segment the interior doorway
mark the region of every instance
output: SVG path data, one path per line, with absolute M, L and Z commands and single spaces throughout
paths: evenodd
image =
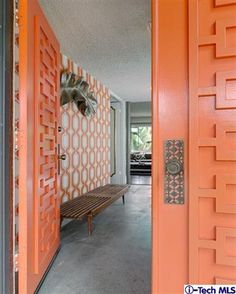
M 129 130 L 130 142 L 130 146 L 128 150 L 130 154 L 129 157 L 130 158 L 129 162 L 130 184 L 135 185 L 151 185 L 152 158 L 152 126 L 151 103 L 148 101 L 144 102 L 130 103 L 130 113 L 129 111 L 130 119 Z
M 180 293 L 185 283 L 222 284 L 235 284 L 235 209 L 234 205 L 235 185 L 235 65 L 235 31 L 236 5 L 234 0 L 178 1 L 152 0 L 152 20 L 144 17 L 150 7 L 135 10 L 135 28 L 145 27 L 141 34 L 146 34 L 152 26 L 152 100 L 153 110 L 152 148 L 156 151 L 152 155 L 152 196 L 144 200 L 147 210 L 152 206 L 152 293 Z M 19 241 L 21 249 L 19 253 L 20 260 L 19 277 L 24 286 L 18 289 L 24 294 L 33 293 L 46 269 L 50 268 L 53 250 L 47 259 L 41 258 L 51 245 L 51 229 L 58 236 L 60 222 L 57 203 L 75 198 L 98 185 L 102 185 L 110 178 L 109 161 L 105 154 L 110 154 L 106 144 L 102 151 L 103 141 L 108 142 L 106 117 L 110 113 L 109 92 L 106 88 L 78 65 L 80 59 L 77 54 L 85 54 L 83 58 L 92 70 L 100 69 L 103 81 L 105 64 L 111 65 L 112 73 L 107 81 L 116 84 L 115 91 L 126 90 L 119 95 L 124 96 L 131 83 L 137 92 L 129 92 L 131 100 L 145 97 L 150 88 L 142 87 L 142 79 L 129 79 L 135 77 L 128 71 L 125 38 L 132 49 L 141 48 L 129 40 L 141 40 L 140 34 L 132 34 L 132 26 L 128 29 L 118 30 L 121 39 L 115 38 L 114 49 L 107 51 L 102 49 L 103 41 L 94 31 L 98 27 L 102 36 L 108 27 L 107 43 L 110 47 L 115 35 L 112 30 L 115 19 L 123 25 L 126 20 L 131 20 L 130 13 L 134 7 L 134 1 L 114 1 L 115 9 L 112 16 L 110 2 L 103 7 L 93 2 L 90 10 L 87 6 L 90 1 L 81 1 L 79 9 L 72 6 L 63 7 L 63 1 L 51 0 L 40 0 L 44 13 L 40 9 L 36 0 L 24 0 L 25 7 L 20 15 L 20 23 L 23 28 L 23 56 L 27 57 L 22 71 L 25 90 L 19 99 L 18 90 L 14 94 L 14 99 L 24 103 L 19 137 L 23 154 L 23 178 L 19 181 L 24 187 L 20 194 L 20 207 L 10 207 L 14 214 L 24 218 L 20 223 Z M 96 123 L 77 116 L 78 104 L 63 107 L 63 125 L 58 130 L 63 131 L 64 138 L 63 149 L 70 157 L 53 154 L 55 158 L 65 158 L 62 164 L 61 194 L 45 192 L 39 198 L 35 186 L 39 183 L 39 191 L 52 176 L 49 161 L 42 161 L 45 165 L 36 172 L 46 171 L 47 175 L 41 182 L 35 179 L 33 154 L 46 155 L 45 146 L 55 153 L 56 148 L 50 135 L 45 137 L 50 142 L 33 151 L 35 141 L 45 139 L 44 133 L 40 138 L 34 135 L 36 125 L 42 124 L 46 131 L 56 125 L 51 122 L 56 107 L 48 107 L 55 99 L 51 97 L 59 84 L 58 73 L 64 59 L 59 52 L 55 35 L 60 36 L 60 43 L 67 55 L 74 55 L 66 60 L 68 70 L 86 78 L 87 83 L 99 93 L 100 107 Z M 135 230 L 141 235 L 136 239 L 131 238 L 125 247 L 129 247 L 128 256 L 122 256 L 124 262 L 129 258 L 129 265 L 135 265 L 135 271 L 147 262 L 148 256 L 139 263 L 133 258 L 134 246 L 142 244 L 140 252 L 149 252 L 149 238 L 144 229 L 149 225 L 139 216 L 143 209 L 136 205 L 135 201 L 143 202 L 144 186 L 130 190 L 135 204 L 131 209 L 114 205 L 112 211 L 120 210 L 129 222 L 119 222 L 113 212 L 99 240 L 93 240 L 100 248 L 107 266 L 113 264 L 118 292 L 123 285 L 117 278 L 120 267 L 116 267 L 120 258 L 116 250 L 122 243 L 113 236 L 112 220 L 116 225 L 117 232 L 126 231 L 131 237 Z M 61 269 L 60 276 L 53 285 L 57 287 L 60 281 L 68 292 L 76 293 L 79 283 L 77 274 L 74 270 L 81 261 L 80 256 L 71 254 L 72 246 L 77 254 L 77 246 L 83 242 L 90 251 L 83 252 L 85 266 L 80 267 L 84 271 L 99 247 L 91 245 L 93 239 L 79 238 L 77 222 L 72 222 L 65 228 L 70 235 L 64 234 L 66 244 L 72 267 L 64 267 L 66 258 L 57 264 L 56 273 Z M 35 85 L 39 86 L 44 101 L 39 107 L 46 107 L 49 113 L 44 117 L 40 114 L 36 124 L 33 117 L 35 113 Z M 137 59 L 130 68 L 135 72 L 143 72 L 148 60 L 144 58 L 148 42 L 144 43 L 141 52 L 130 56 Z M 100 285 L 95 283 L 89 284 L 91 277 L 97 282 L 97 273 L 104 273 L 104 267 L 98 266 L 95 271 L 84 275 L 90 280 L 82 279 L 94 289 L 104 286 L 110 272 L 106 271 Z M 165 147 L 171 148 L 174 153 L 180 149 L 186 161 L 165 161 Z M 129 285 L 133 285 L 137 278 L 129 268 L 124 268 L 124 278 L 131 277 Z M 114 241 L 113 259 L 109 260 L 107 246 Z M 80 19 L 83 36 L 77 40 L 78 30 L 73 30 Z M 179 173 L 169 190 L 166 183 L 174 173 Z M 98 56 L 98 48 L 104 54 L 93 63 L 86 56 Z M 80 162 L 90 167 L 73 170 Z M 91 9 L 95 10 L 94 22 L 89 20 Z M 140 278 L 137 291 L 147 282 Z M 124 68 L 117 61 L 122 54 Z M 18 65 L 22 68 L 22 64 L 15 63 L 14 72 L 18 72 Z M 35 55 L 39 56 L 40 64 L 32 59 Z M 46 76 L 43 87 L 37 83 Z M 97 140 L 104 129 L 106 136 Z M 69 280 L 64 284 L 65 274 L 69 274 Z M 106 11 L 111 18 L 109 23 L 109 17 L 103 17 Z M 19 45 L 17 35 L 13 43 Z M 70 281 L 76 281 L 77 285 L 73 287 Z M 99 16 L 104 20 L 96 24 Z M 11 177 L 14 187 L 18 183 Z M 84 40 L 91 36 L 91 43 Z M 108 290 L 115 288 L 112 282 Z M 139 26 L 139 20 L 146 20 Z M 116 69 L 121 75 L 115 76 Z M 54 43 L 49 42 L 54 35 Z M 13 262 L 17 264 L 17 254 Z M 123 13 L 116 13 L 124 8 Z M 84 32 L 89 27 L 89 34 Z M 68 49 L 67 44 L 74 45 Z M 119 52 L 114 54 L 116 47 Z
M 151 165 L 152 161 L 151 146 L 151 124 L 138 124 L 140 123 L 135 124 L 131 123 L 131 143 L 130 166 L 130 170 L 131 184 L 136 185 L 134 184 L 143 185 L 151 185 Z
M 107 4 L 71 1 L 71 5 L 56 1 L 18 0 L 16 7 L 16 14 L 21 16 L 20 23 L 16 17 L 15 40 L 15 59 L 17 66 L 15 74 L 15 105 L 16 139 L 20 138 L 20 143 L 15 152 L 15 179 L 16 191 L 14 200 L 15 226 L 14 234 L 15 240 L 14 249 L 20 265 L 17 269 L 19 276 L 19 293 L 32 293 L 36 290 L 42 293 L 76 293 L 78 288 L 85 293 L 110 293 L 112 287 L 116 293 L 136 292 L 149 293 L 151 286 L 151 186 L 127 185 L 126 166 L 130 164 L 126 159 L 127 138 L 130 134 L 126 126 L 126 101 L 150 101 L 150 44 L 150 3 L 145 1 L 138 3 L 135 17 L 131 18 L 124 13 L 133 7 L 133 2 L 125 0 L 121 6 L 114 0 L 111 6 Z M 105 47 L 98 52 L 84 50 L 83 45 L 94 41 L 94 37 L 80 29 L 85 23 L 88 30 L 100 35 L 98 48 Z M 63 29 L 70 29 L 71 15 L 82 24 L 77 26 L 80 37 L 65 40 L 72 35 Z M 118 43 L 109 41 L 116 34 L 120 37 L 120 30 L 126 32 Z M 107 63 L 108 56 L 119 58 L 112 63 Z M 63 23 L 64 13 L 68 13 L 67 23 Z M 122 22 L 116 17 L 117 13 L 124 18 Z M 141 151 L 150 152 L 150 145 Z M 150 137 L 150 125 L 145 134 Z M 69 204 L 67 216 L 64 208 Z M 108 20 L 113 22 L 112 26 L 107 25 Z M 130 37 L 136 45 L 130 44 Z M 92 275 L 94 283 L 89 284 Z M 116 63 L 117 68 L 109 66 Z M 128 79 L 121 73 L 125 71 Z M 135 26 L 138 18 L 140 25 Z M 72 27 L 78 22 L 72 21 Z M 106 204 L 102 208 L 101 201 Z M 84 201 L 82 205 L 76 203 Z M 87 221 L 89 229 L 87 234 Z M 122 194 L 125 189 L 126 195 Z
M 110 100 L 110 150 L 111 154 L 110 159 L 110 165 L 111 183 L 116 184 L 121 184 L 127 182 L 126 169 L 126 105 L 125 101 L 113 93 Z

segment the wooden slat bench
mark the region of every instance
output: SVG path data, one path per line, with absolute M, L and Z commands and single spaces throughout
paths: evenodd
M 87 218 L 88 226 L 88 232 L 90 236 L 93 229 L 93 217 L 98 214 L 122 196 L 123 204 L 125 203 L 125 197 L 124 199 L 125 194 L 129 189 L 129 185 L 121 185 L 107 184 L 109 185 L 102 186 L 80 196 L 61 204 L 61 208 L 60 212 L 61 218 L 61 224 L 64 218 L 83 220 L 81 219 Z

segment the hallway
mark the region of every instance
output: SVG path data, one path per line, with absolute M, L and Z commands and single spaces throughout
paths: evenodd
M 126 203 L 123 207 L 121 199 L 117 201 L 94 219 L 94 232 L 90 238 L 87 234 L 87 226 L 86 222 L 81 223 L 76 221 L 71 222 L 63 227 L 61 234 L 61 249 L 46 279 L 38 294 L 100 294 L 111 294 L 111 289 L 113 294 L 150 294 L 151 262 L 150 236 L 151 230 L 150 224 L 151 212 L 151 186 L 132 186 L 126 196 Z

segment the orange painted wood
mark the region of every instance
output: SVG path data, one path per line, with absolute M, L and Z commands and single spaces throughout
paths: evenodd
M 189 236 L 189 277 L 191 283 L 212 284 L 217 283 L 236 284 L 236 144 L 236 0 L 224 0 L 206 1 L 190 0 L 189 5 L 189 110 L 190 158 L 189 164 L 190 178 Z
M 173 0 L 153 0 L 153 31 L 152 58 L 153 121 L 153 209 L 152 213 L 153 225 L 153 240 L 152 293 L 183 293 L 183 284 L 188 282 L 205 284 L 218 283 L 232 284 L 236 283 L 236 203 L 235 199 L 236 191 L 236 38 L 236 0 L 230 0 Z M 186 167 L 186 184 L 186 202 L 184 206 L 172 206 L 164 204 L 163 199 L 163 139 L 184 138 L 186 149 L 185 159 Z
M 164 294 L 183 293 L 183 285 L 188 282 L 188 4 L 187 0 L 152 0 L 152 26 L 153 32 L 152 37 L 152 95 L 153 117 L 153 168 L 152 173 L 153 177 L 152 182 L 153 185 L 152 198 L 152 293 L 157 294 Z M 185 205 L 178 205 L 164 204 L 164 162 L 163 145 L 164 141 L 170 139 L 184 139 L 185 147 Z
M 60 244 L 60 237 L 59 232 L 60 220 L 58 187 L 59 187 L 57 171 L 58 166 L 58 125 L 60 121 L 59 102 L 60 55 L 58 42 L 36 0 L 21 0 L 19 10 L 19 52 L 20 56 L 19 65 L 20 89 L 19 154 L 20 163 L 19 192 L 19 293 L 26 294 L 34 292 Z

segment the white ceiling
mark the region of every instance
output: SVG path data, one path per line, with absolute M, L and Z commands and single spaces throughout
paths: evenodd
M 128 101 L 143 101 L 150 100 L 150 73 L 151 69 L 150 52 L 151 35 L 147 25 L 150 23 L 150 0 L 40 0 L 41 5 L 61 44 L 61 51 L 77 63 L 112 90 L 115 94 Z

